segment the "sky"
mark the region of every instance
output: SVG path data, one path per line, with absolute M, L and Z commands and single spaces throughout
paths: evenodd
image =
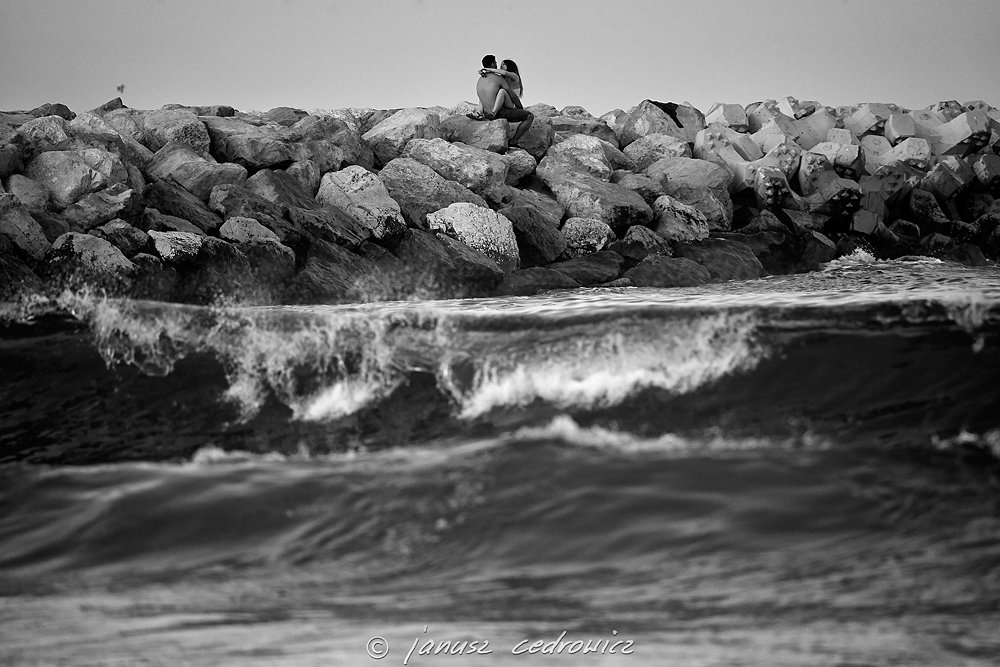
M 48 102 L 61 102 L 80 113 L 121 95 L 127 107 L 152 110 L 167 104 L 204 105 L 225 104 L 243 111 L 288 106 L 304 109 L 446 107 L 475 98 L 476 71 L 485 52 L 516 61 L 522 74 L 525 104 L 580 105 L 595 115 L 631 107 L 646 99 L 691 104 L 706 113 L 715 102 L 745 104 L 790 96 L 834 107 L 882 101 L 917 110 L 942 100 L 981 101 L 1000 107 L 1000 0 L 500 0 L 484 3 L 455 0 L 0 0 L 0 111 L 27 110 Z

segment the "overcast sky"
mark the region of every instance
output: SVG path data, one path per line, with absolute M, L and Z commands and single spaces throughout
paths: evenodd
M 836 106 L 872 101 L 921 108 L 941 100 L 982 100 L 1000 107 L 1000 0 L 501 0 L 481 3 L 459 0 L 0 0 L 0 110 L 29 109 L 46 102 L 63 102 L 76 112 L 91 109 L 119 95 L 132 108 L 151 109 L 170 103 L 197 105 L 225 104 L 244 110 L 289 106 L 304 108 L 447 106 L 474 99 L 475 73 L 484 52 L 517 61 L 523 78 L 526 104 L 581 105 L 597 116 L 615 108 L 626 109 L 645 99 L 690 103 L 706 112 L 715 101 L 742 104 L 790 96 Z

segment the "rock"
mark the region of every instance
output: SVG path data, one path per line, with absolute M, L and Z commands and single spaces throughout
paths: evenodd
M 0 235 L 4 236 L 27 257 L 35 261 L 39 261 L 43 258 L 51 246 L 41 226 L 32 217 L 26 208 L 17 205 L 0 213 Z
M 608 245 L 608 249 L 616 252 L 621 255 L 630 263 L 636 263 L 651 255 L 672 256 L 673 252 L 668 242 L 662 237 L 645 226 L 636 225 L 629 228 L 620 240 L 615 241 Z
M 704 214 L 694 206 L 690 206 L 668 195 L 664 195 L 655 201 L 653 207 L 654 219 L 652 225 L 657 234 L 667 240 L 678 242 L 683 242 L 699 240 L 707 238 L 710 230 L 708 222 Z
M 938 231 L 947 231 L 950 227 L 950 221 L 932 193 L 919 189 L 913 189 L 906 210 L 906 218 L 919 225 L 923 235 Z
M 712 278 L 710 270 L 696 262 L 686 258 L 680 257 L 675 258 L 661 255 L 652 255 L 647 257 L 634 267 L 626 271 L 623 276 L 635 287 L 648 287 L 663 288 L 696 286 L 711 282 Z
M 150 230 L 148 234 L 158 255 L 162 258 L 165 263 L 176 266 L 195 261 L 202 244 L 207 236 L 187 232 L 173 231 L 163 232 Z
M 220 185 L 213 189 L 209 199 L 209 205 L 212 210 L 220 214 L 224 220 L 234 217 L 246 217 L 255 219 L 265 227 L 276 233 L 281 243 L 291 248 L 298 254 L 304 251 L 312 237 L 304 231 L 301 225 L 295 222 L 291 215 L 292 210 L 300 212 L 305 209 L 289 209 L 289 219 L 285 218 L 283 209 L 276 204 L 266 200 L 244 187 L 233 185 Z
M 548 268 L 535 266 L 511 272 L 505 276 L 504 281 L 499 290 L 501 294 L 516 296 L 528 296 L 551 290 L 562 289 L 572 289 L 581 286 L 577 282 L 565 274 Z
M 287 107 L 276 107 L 264 113 L 263 118 L 273 123 L 287 127 L 290 127 L 302 119 L 309 115 L 306 111 Z
M 553 126 L 550 119 L 536 115 L 536 116 L 530 128 L 520 139 L 518 143 L 519 147 L 527 152 L 537 161 L 542 160 L 553 143 L 555 134 Z M 529 111 L 533 108 L 529 106 Z
M 461 114 L 442 119 L 440 124 L 442 137 L 451 142 L 459 142 L 472 147 L 501 154 L 507 149 L 508 141 L 508 124 L 504 120 L 484 121 L 477 121 L 468 118 Z
M 530 206 L 518 206 L 501 209 L 500 214 L 512 223 L 522 267 L 531 267 L 551 263 L 561 256 L 567 247 L 566 238 L 557 226 L 558 220 L 554 222 L 537 208 Z
M 226 220 L 219 229 L 220 238 L 237 243 L 251 243 L 269 241 L 280 242 L 277 234 L 263 226 L 256 219 L 236 216 Z
M 257 299 L 260 303 L 282 303 L 282 299 L 295 274 L 296 260 L 294 251 L 276 241 L 264 240 L 250 240 L 240 244 L 239 248 L 247 258 L 250 264 L 252 273 L 260 287 L 261 292 Z
M 946 253 L 947 258 L 962 264 L 969 266 L 986 266 L 988 262 L 981 248 L 975 244 L 969 243 L 957 244 Z
M 256 126 L 236 118 L 217 118 L 203 117 L 202 121 L 211 137 L 211 154 L 220 162 L 232 162 L 244 167 L 249 171 L 254 171 L 264 168 L 282 168 L 289 166 L 297 160 L 294 148 L 285 139 L 280 127 L 270 126 Z
M 156 152 L 147 169 L 147 173 L 153 178 L 161 180 L 172 180 L 204 202 L 208 201 L 212 188 L 221 184 L 231 184 L 242 185 L 247 179 L 247 169 L 237 164 L 221 164 L 203 157 L 188 145 L 175 142 L 169 142 Z
M 656 133 L 670 135 L 689 143 L 693 143 L 698 131 L 705 128 L 704 117 L 695 109 L 677 104 L 656 102 L 646 99 L 629 112 L 619 131 L 619 143 L 623 149 L 641 137 Z
M 597 252 L 549 265 L 547 268 L 557 271 L 566 275 L 583 286 L 592 286 L 606 283 L 619 277 L 624 263 L 624 258 L 615 252 L 607 250 Z
M 202 200 L 184 188 L 171 181 L 160 180 L 153 183 L 147 188 L 144 194 L 147 206 L 157 209 L 159 212 L 186 220 L 194 225 L 206 234 L 212 234 L 216 232 L 222 221 Z
M 721 238 L 742 243 L 750 247 L 753 253 L 762 264 L 764 275 L 779 275 L 792 274 L 800 271 L 799 263 L 800 249 L 795 247 L 789 240 L 787 230 L 783 228 L 779 230 L 744 231 L 745 227 L 736 233 L 721 233 Z
M 652 207 L 656 199 L 666 194 L 660 184 L 648 176 L 641 174 L 636 174 L 629 171 L 621 170 L 617 170 L 612 173 L 611 182 L 633 191 L 640 195 L 647 204 Z
M 235 246 L 215 237 L 193 237 L 201 240 L 194 257 L 185 256 L 173 262 L 165 261 L 168 265 L 172 263 L 178 268 L 179 279 L 175 288 L 176 299 L 183 302 L 200 304 L 227 303 L 257 303 L 261 289 L 247 257 Z
M 12 174 L 9 178 L 6 184 L 6 189 L 9 193 L 13 194 L 24 207 L 30 210 L 43 210 L 47 207 L 49 198 L 49 193 L 47 189 L 39 183 L 28 177 L 18 174 Z
M 837 257 L 836 244 L 820 232 L 810 230 L 798 239 L 803 248 L 799 260 L 799 268 L 797 272 L 817 270 L 821 265 L 833 260 Z
M 402 110 L 381 122 L 361 137 L 372 147 L 378 164 L 386 165 L 391 161 L 402 156 L 405 145 L 414 139 L 433 139 L 443 137 L 438 115 L 423 109 L 412 108 Z
M 126 258 L 131 258 L 150 247 L 152 240 L 148 234 L 134 227 L 123 220 L 116 219 L 92 230 L 91 234 L 107 241 L 119 249 Z
M 924 253 L 934 256 L 944 253 L 954 245 L 954 240 L 948 236 L 937 232 L 933 232 L 921 238 L 920 245 Z
M 704 213 L 712 230 L 728 230 L 731 226 L 733 214 L 733 205 L 729 192 L 732 182 L 732 173 L 715 163 L 691 158 L 674 157 L 660 159 L 648 167 L 644 173 L 659 183 L 666 193 L 686 204 L 693 205 Z
M 264 199 L 277 205 L 282 208 L 294 207 L 308 209 L 316 209 L 322 205 L 300 185 L 299 181 L 286 172 L 267 169 L 262 169 L 246 180 L 244 187 L 248 190 Z
M 50 242 L 54 242 L 59 236 L 70 231 L 80 231 L 71 229 L 70 226 L 63 216 L 53 212 L 41 210 L 30 210 L 30 214 L 41 227 L 46 237 Z
M 21 151 L 18 147 L 8 143 L 0 144 L 0 179 L 6 179 L 13 173 L 21 171 L 23 167 Z
M 285 132 L 284 137 L 293 147 L 293 155 L 296 161 L 310 160 L 316 163 L 321 173 L 333 170 L 338 170 L 349 164 L 356 164 L 370 168 L 374 168 L 374 156 L 369 145 L 363 142 L 358 131 L 342 120 L 333 116 L 308 115 Z
M 575 172 L 593 177 L 603 181 L 610 181 L 613 169 L 605 153 L 600 140 L 583 135 L 574 136 L 552 146 L 537 168 L 540 175 L 558 168 L 570 172 Z
M 45 187 L 48 191 L 50 199 L 59 210 L 63 209 L 77 201 L 82 196 L 103 188 L 107 182 L 106 177 L 93 169 L 79 153 L 74 151 L 49 151 L 40 154 L 28 164 L 26 175 Z
M 746 111 L 743 107 L 737 104 L 731 104 L 715 103 L 706 115 L 705 120 L 706 124 L 718 123 L 726 127 L 729 127 L 738 132 L 744 133 L 748 131 L 749 127 L 749 123 Z
M 21 293 L 38 293 L 44 286 L 43 281 L 25 264 L 18 258 L 4 252 L 0 246 L 0 301 L 14 301 Z
M 617 147 L 618 143 L 618 138 L 614 131 L 602 120 L 589 116 L 561 114 L 549 117 L 555 134 L 564 133 L 568 135 L 576 134 L 594 137 L 612 143 Z
M 402 235 L 406 228 L 406 223 L 399 205 L 390 195 L 383 181 L 363 167 L 352 165 L 342 170 L 325 174 L 322 179 L 316 198 L 319 202 L 337 207 L 351 216 L 361 225 L 370 231 L 373 238 L 378 240 Z
M 128 186 L 130 182 L 128 168 L 119 156 L 103 149 L 97 148 L 86 148 L 77 152 L 90 167 L 104 176 L 106 184 L 110 186 L 116 184 Z
M 579 217 L 570 217 L 563 225 L 561 231 L 566 241 L 566 248 L 562 255 L 562 259 L 570 259 L 602 250 L 617 239 L 615 234 L 607 224 L 599 220 Z
M 558 228 L 566 212 L 565 207 L 555 199 L 554 195 L 550 196 L 534 190 L 526 189 L 511 188 L 513 197 L 507 207 L 526 206 L 536 209 L 544 215 L 546 219 L 553 227 Z
M 395 280 L 405 285 L 408 293 L 420 298 L 460 298 L 490 296 L 495 293 L 504 276 L 504 272 L 493 260 L 450 237 L 410 228 L 394 249 L 394 254 L 401 260 L 402 270 Z
M 509 185 L 516 185 L 527 177 L 534 173 L 537 166 L 536 160 L 526 150 L 515 148 L 506 152 L 503 157 L 508 167 L 506 182 Z
M 140 225 L 145 231 L 172 232 L 183 232 L 205 237 L 205 232 L 195 225 L 181 218 L 163 213 L 154 208 L 145 208 Z
M 320 239 L 332 243 L 354 250 L 358 248 L 371 237 L 371 232 L 347 213 L 334 206 L 324 206 L 317 209 L 307 209 L 292 207 L 287 210 L 288 218 L 293 224 L 296 229 L 302 230 L 308 238 Z M 291 245 L 298 254 L 301 250 L 301 246 Z M 283 238 L 282 243 L 290 244 Z
M 175 292 L 179 279 L 177 269 L 165 265 L 162 259 L 158 256 L 146 253 L 139 253 L 130 258 L 137 270 L 130 293 L 133 298 L 161 301 L 170 301 L 176 297 Z
M 292 164 L 286 171 L 288 175 L 293 177 L 310 196 L 315 197 L 320 185 L 322 175 L 316 163 L 311 160 L 301 160 Z
M 482 253 L 497 263 L 503 271 L 507 272 L 519 268 L 520 258 L 516 239 L 511 221 L 488 208 L 468 203 L 460 202 L 426 215 L 428 229 L 445 234 L 463 242 L 471 248 Z
M 73 139 L 69 133 L 66 120 L 57 116 L 47 116 L 45 117 L 35 118 L 25 123 L 18 128 L 11 142 L 20 146 L 22 155 L 29 160 L 44 152 L 51 151 L 61 151 L 69 149 Z
M 649 224 L 652 219 L 652 211 L 640 195 L 619 185 L 568 170 L 560 164 L 543 159 L 536 172 L 555 194 L 559 203 L 563 205 L 570 217 L 594 218 L 603 222 L 616 232 L 623 232 L 629 227 L 636 224 Z
M 638 138 L 626 146 L 623 151 L 635 164 L 634 170 L 640 172 L 645 170 L 656 161 L 666 157 L 677 157 L 692 158 L 692 150 L 690 145 L 685 141 L 669 134 L 653 133 Z
M 426 228 L 426 215 L 458 202 L 465 202 L 488 208 L 487 201 L 456 182 L 446 180 L 427 166 L 411 158 L 392 159 L 377 175 L 385 186 L 389 194 L 399 205 L 402 213 L 409 226 L 419 228 Z
M 709 270 L 713 282 L 722 282 L 730 280 L 746 280 L 759 278 L 763 272 L 763 267 L 749 246 L 738 242 L 715 238 L 711 238 L 677 245 L 675 251 L 676 256 L 690 259 L 704 266 Z
M 175 104 L 167 104 L 161 108 L 168 110 L 174 110 L 178 109 L 190 111 L 197 116 L 206 116 L 233 117 L 237 112 L 233 107 L 226 105 L 220 105 L 194 106 Z
M 136 266 L 125 257 L 119 249 L 106 240 L 87 234 L 70 232 L 58 238 L 46 255 L 42 277 L 57 284 L 72 287 L 86 285 L 107 290 L 112 294 L 124 293 L 130 285 L 137 272 Z
M 204 123 L 193 113 L 187 110 L 147 110 L 139 111 L 128 109 L 122 109 L 109 112 L 103 118 L 123 135 L 131 136 L 155 153 L 171 142 L 186 144 L 199 154 L 205 156 L 209 156 L 210 140 L 209 133 Z M 135 127 L 140 131 L 136 137 Z M 127 116 L 132 122 L 125 121 Z
M 443 139 L 414 139 L 407 144 L 402 152 L 403 156 L 413 159 L 429 167 L 445 179 L 459 183 L 480 196 L 489 199 L 489 194 L 505 183 L 508 169 L 506 160 L 495 153 L 462 144 L 452 144 Z
M 93 113 L 97 115 L 102 116 L 107 113 L 115 110 L 125 108 L 121 97 L 117 97 L 92 110 Z
M 83 196 L 75 203 L 65 208 L 63 212 L 64 217 L 71 227 L 87 230 L 118 218 L 128 221 L 136 221 L 140 218 L 143 207 L 141 201 L 132 190 L 123 185 L 115 184 L 109 188 Z

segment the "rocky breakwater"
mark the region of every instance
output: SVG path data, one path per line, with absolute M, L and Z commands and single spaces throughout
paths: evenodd
M 536 121 L 515 149 L 507 144 L 513 129 L 506 121 L 474 121 L 464 115 L 473 108 L 349 109 L 311 113 L 286 107 L 246 114 L 224 106 L 134 110 L 116 100 L 79 115 L 56 103 L 25 112 L 0 112 L 0 300 L 77 289 L 99 290 L 110 295 L 194 303 L 315 303 L 518 294 L 582 286 L 682 286 L 809 270 L 861 246 L 883 258 L 922 253 L 978 264 L 999 254 L 1000 111 L 984 103 L 940 103 L 915 111 L 884 103 L 832 108 L 788 98 L 746 105 L 717 104 L 706 114 L 689 106 L 645 100 L 633 108 L 596 117 L 579 107 L 532 106 Z

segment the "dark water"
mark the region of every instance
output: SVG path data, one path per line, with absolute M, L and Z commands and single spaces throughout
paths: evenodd
M 305 307 L 205 308 L 67 295 L 57 301 L 7 305 L 0 323 L 0 664 L 136 665 L 515 665 L 996 665 L 1000 644 L 1000 267 L 967 268 L 926 259 L 877 263 L 860 254 L 818 273 L 676 290 L 585 290 L 526 298 Z

